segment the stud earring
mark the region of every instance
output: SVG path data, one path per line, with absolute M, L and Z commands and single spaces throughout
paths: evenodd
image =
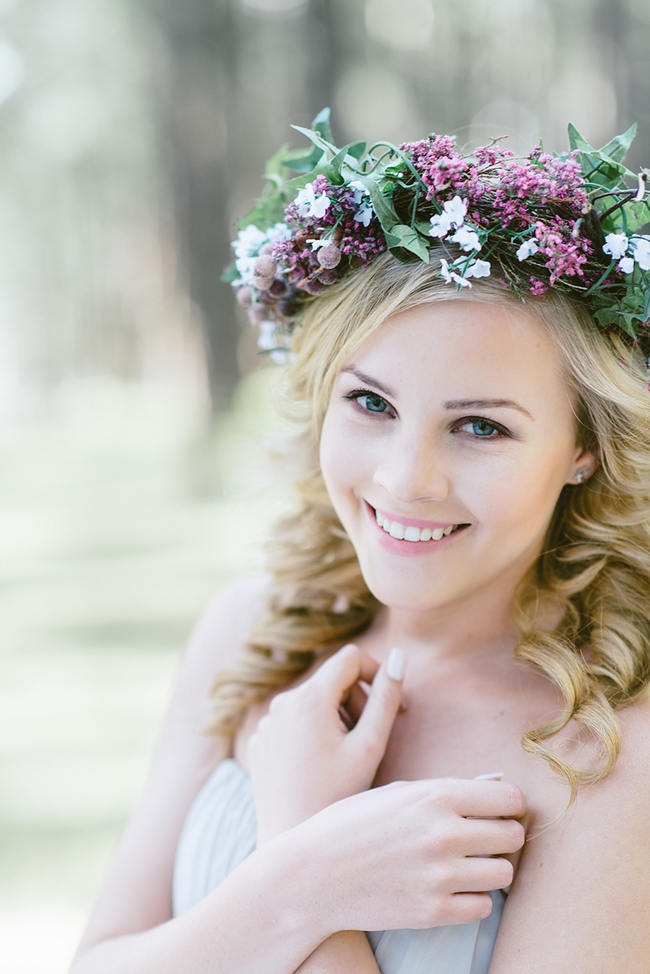
M 585 479 L 586 475 L 586 471 L 582 470 L 578 470 L 574 476 L 574 482 L 578 484 L 582 484 Z

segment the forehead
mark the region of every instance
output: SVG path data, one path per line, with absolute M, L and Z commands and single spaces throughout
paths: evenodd
M 540 319 L 531 311 L 511 305 L 454 299 L 430 302 L 393 315 L 368 336 L 343 366 L 354 364 L 371 374 L 374 369 L 405 391 L 418 379 L 423 379 L 446 397 L 512 397 L 516 396 L 537 403 L 550 398 L 570 402 L 569 388 L 564 373 L 562 353 Z

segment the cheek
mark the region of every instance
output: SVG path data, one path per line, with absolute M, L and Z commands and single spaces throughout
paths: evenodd
M 492 489 L 486 497 L 484 507 L 496 521 L 497 519 L 523 529 L 539 530 L 545 528 L 550 520 L 565 481 L 565 465 L 563 452 L 551 457 L 541 451 L 528 458 L 527 462 L 504 467 L 492 483 Z
M 349 452 L 344 445 L 344 441 L 334 417 L 328 412 L 324 418 L 319 447 L 319 459 L 321 470 L 328 491 L 332 496 L 343 477 L 346 469 L 345 456 Z

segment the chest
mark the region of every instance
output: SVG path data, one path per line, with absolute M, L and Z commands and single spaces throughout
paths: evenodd
M 460 686 L 444 683 L 436 686 L 413 687 L 408 694 L 407 709 L 398 715 L 375 781 L 379 785 L 401 779 L 452 777 L 467 778 L 498 771 L 521 786 L 531 778 L 530 758 L 521 747 L 522 735 L 536 725 L 536 718 L 541 716 L 539 703 L 527 699 L 507 698 L 489 683 L 482 686 Z

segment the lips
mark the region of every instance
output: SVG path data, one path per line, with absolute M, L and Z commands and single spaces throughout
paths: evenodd
M 405 556 L 428 554 L 445 547 L 470 524 L 465 523 L 434 522 L 410 518 L 396 518 L 387 512 L 378 511 L 366 501 L 364 502 L 368 517 L 379 537 L 379 542 L 384 549 L 393 553 Z

